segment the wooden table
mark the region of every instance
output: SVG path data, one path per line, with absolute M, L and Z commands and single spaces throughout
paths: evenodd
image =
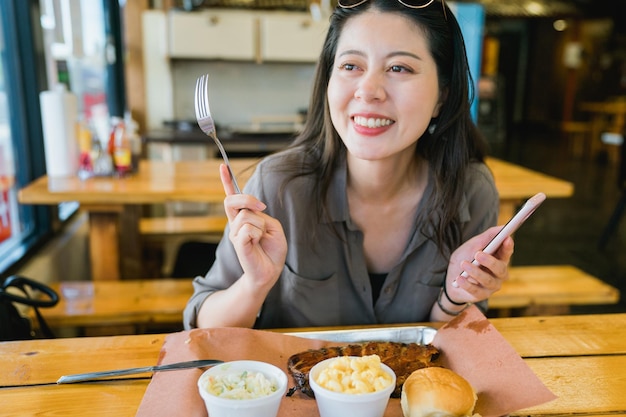
M 545 193 L 548 198 L 561 198 L 572 197 L 574 190 L 573 183 L 551 176 L 508 162 L 494 158 L 487 158 L 487 165 L 492 171 L 500 197 L 500 209 L 498 221 L 500 225 L 505 224 L 513 215 L 521 203 L 526 199 L 539 192 Z
M 3 415 L 124 416 L 135 415 L 151 377 L 147 374 L 134 379 L 69 385 L 55 385 L 60 375 L 90 371 L 155 365 L 166 335 L 137 335 L 128 336 L 58 339 L 0 343 L 0 394 Z M 625 314 L 535 317 L 492 319 L 492 323 L 522 357 L 534 372 L 559 398 L 551 402 L 520 411 L 514 415 L 531 415 L 554 416 L 564 415 L 595 416 L 603 415 L 626 416 L 626 323 Z
M 89 214 L 89 233 L 91 276 L 92 280 L 117 280 L 123 278 L 139 278 L 144 277 L 141 266 L 141 240 L 139 234 L 139 219 L 141 215 L 141 205 L 174 202 L 202 202 L 222 204 L 224 197 L 224 192 L 220 181 L 218 168 L 222 160 L 212 159 L 203 161 L 167 162 L 142 160 L 137 173 L 124 178 L 105 177 L 82 180 L 76 177 L 55 178 L 41 177 L 19 191 L 18 199 L 21 204 L 48 204 L 52 205 L 67 201 L 78 201 L 82 210 Z M 230 162 L 242 187 L 252 173 L 251 167 L 256 160 L 250 159 L 234 159 Z
M 89 213 L 91 270 L 93 280 L 114 280 L 122 278 L 142 278 L 139 229 L 140 205 L 164 203 L 174 201 L 222 203 L 224 196 L 218 169 L 221 160 L 213 159 L 201 161 L 169 162 L 142 161 L 138 173 L 126 178 L 98 178 L 83 180 L 74 177 L 62 178 L 41 177 L 21 190 L 17 198 L 21 204 L 57 204 L 67 201 L 76 201 L 80 203 L 81 209 Z M 573 193 L 572 183 L 491 157 L 486 163 L 493 171 L 500 196 L 500 210 L 499 223 L 504 224 L 522 201 L 540 191 L 544 192 L 549 198 L 570 197 Z M 231 163 L 242 188 L 251 173 L 255 159 L 233 159 Z

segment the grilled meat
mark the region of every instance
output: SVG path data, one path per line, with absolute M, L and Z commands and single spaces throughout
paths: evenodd
M 312 367 L 323 360 L 334 357 L 343 356 L 362 356 L 375 354 L 379 356 L 382 362 L 391 368 L 396 374 L 396 387 L 391 396 L 396 398 L 400 397 L 402 386 L 404 382 L 413 371 L 422 368 L 436 365 L 432 362 L 437 359 L 439 352 L 433 345 L 422 345 L 414 343 L 382 342 L 367 342 L 337 347 L 329 347 L 301 352 L 291 356 L 288 361 L 288 369 L 297 384 L 297 388 L 310 397 L 315 397 L 309 383 L 309 372 Z

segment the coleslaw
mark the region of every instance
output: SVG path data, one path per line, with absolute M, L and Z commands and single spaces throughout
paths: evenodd
M 259 372 L 244 370 L 226 370 L 222 373 L 209 376 L 206 380 L 205 388 L 207 392 L 217 397 L 238 400 L 253 399 L 267 396 L 277 391 L 278 387 L 276 382 L 266 377 L 263 373 Z

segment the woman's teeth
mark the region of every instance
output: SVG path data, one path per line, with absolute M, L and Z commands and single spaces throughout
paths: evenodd
M 356 116 L 353 121 L 358 125 L 364 126 L 370 128 L 386 126 L 390 125 L 393 121 L 389 119 L 371 118 Z

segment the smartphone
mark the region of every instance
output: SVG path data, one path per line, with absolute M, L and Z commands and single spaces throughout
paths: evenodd
M 520 210 L 513 216 L 487 245 L 483 250 L 484 253 L 492 254 L 497 250 L 506 238 L 514 233 L 535 211 L 546 199 L 546 195 L 543 193 L 538 193 L 527 200 Z M 461 276 L 468 277 L 467 273 L 463 270 Z M 472 263 L 478 265 L 477 261 L 473 259 Z

